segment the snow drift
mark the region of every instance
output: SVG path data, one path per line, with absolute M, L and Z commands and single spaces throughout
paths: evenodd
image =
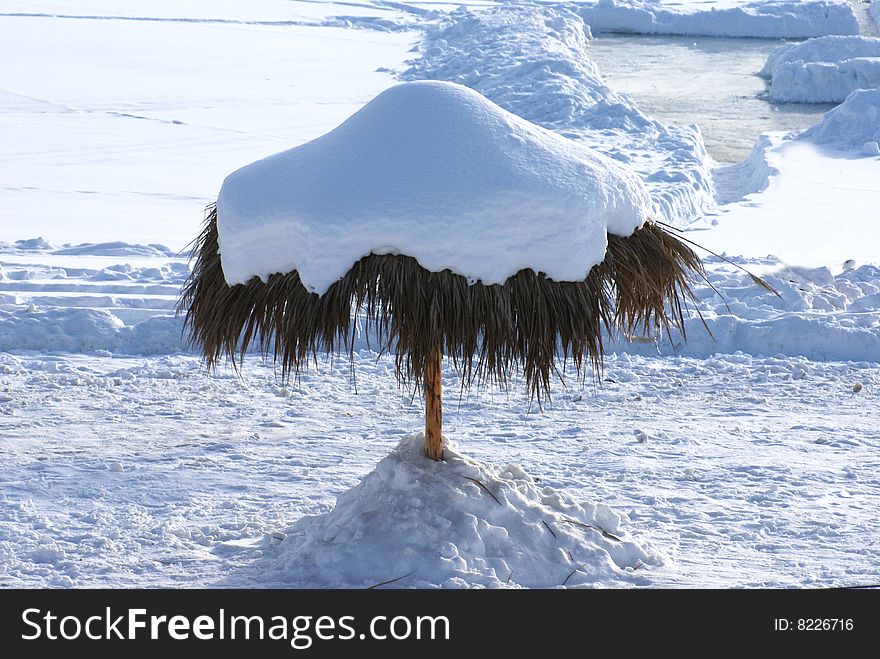
M 424 455 L 422 434 L 407 437 L 356 486 L 339 496 L 334 509 L 322 515 L 303 517 L 285 532 L 287 537 L 277 548 L 277 562 L 263 578 L 278 583 L 332 587 L 363 587 L 390 581 L 397 587 L 496 587 L 622 586 L 636 582 L 638 569 L 663 563 L 662 555 L 626 537 L 620 527 L 626 518 L 604 505 L 581 504 L 550 488 L 538 486 L 535 480 L 515 464 L 500 468 L 471 460 L 447 443 L 444 462 L 433 462 Z
M 717 262 L 712 264 L 709 279 L 715 290 L 705 286 L 698 289 L 700 317 L 693 315 L 685 321 L 686 341 L 678 330 L 656 335 L 656 343 L 641 344 L 609 343 L 609 349 L 621 352 L 708 357 L 715 354 L 743 353 L 770 357 L 779 355 L 792 356 L 799 355 L 821 361 L 880 361 L 880 333 L 877 320 L 880 313 L 880 268 L 868 264 L 849 269 L 835 276 L 829 268 L 781 267 L 763 278 L 781 294 L 780 298 L 754 284 L 740 271 L 718 266 Z
M 370 254 L 400 254 L 413 257 L 430 272 L 450 271 L 485 284 L 501 284 L 523 268 L 532 268 L 557 281 L 580 281 L 604 259 L 608 232 L 627 237 L 648 219 L 651 199 L 637 176 L 622 166 L 580 144 L 531 123 L 503 109 L 467 87 L 447 82 L 424 81 L 402 84 L 385 91 L 331 132 L 306 144 L 246 166 L 227 177 L 218 198 L 217 212 L 221 261 L 228 285 L 296 270 L 306 288 L 321 295 L 360 259 Z
M 880 88 L 866 90 L 857 90 L 850 94 L 842 104 L 825 114 L 820 122 L 800 135 L 800 139 L 808 139 L 817 144 L 824 144 L 840 150 L 861 149 L 864 155 L 871 156 L 880 155 L 880 99 Z
M 845 0 L 826 0 L 706 3 L 696 2 L 666 2 L 662 0 L 599 0 L 582 4 L 578 11 L 595 32 L 777 38 L 801 38 L 832 34 L 858 34 L 858 23 L 852 9 Z
M 740 271 L 727 271 L 711 258 L 706 260 L 708 280 L 721 296 L 706 285 L 695 287 L 699 310 L 712 328 L 713 336 L 707 335 L 696 315 L 687 321 L 687 343 L 674 331 L 671 344 L 664 335 L 657 346 L 650 344 L 609 343 L 609 348 L 617 352 L 670 353 L 701 357 L 738 351 L 765 356 L 781 354 L 819 360 L 851 360 L 878 361 L 880 357 L 880 335 L 875 328 L 880 317 L 880 268 L 865 264 L 833 275 L 825 267 L 793 276 L 791 272 L 777 274 L 765 271 L 765 276 L 783 296 L 783 301 L 754 285 Z M 136 268 L 124 263 L 93 270 L 75 262 L 75 267 L 9 263 L 7 254 L 0 247 L 0 347 L 4 351 L 37 351 L 48 355 L 63 352 L 123 355 L 169 355 L 187 351 L 182 335 L 182 317 L 174 317 L 174 303 L 189 270 L 182 260 Z M 777 269 L 783 266 L 775 258 L 760 260 L 760 267 Z M 363 336 L 356 341 L 356 350 L 368 350 Z M 768 333 L 780 339 L 771 344 L 766 339 Z M 754 262 L 745 259 L 743 265 L 754 268 Z

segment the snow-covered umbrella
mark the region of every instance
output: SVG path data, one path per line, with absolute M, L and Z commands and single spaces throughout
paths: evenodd
M 434 460 L 442 459 L 441 416 L 441 367 L 444 354 L 468 386 L 475 382 L 506 383 L 511 373 L 521 371 L 533 396 L 547 395 L 559 356 L 572 362 L 580 375 L 601 366 L 603 329 L 628 335 L 681 324 L 690 275 L 701 272 L 700 260 L 689 247 L 651 220 L 651 199 L 637 176 L 609 158 L 509 113 L 469 88 L 440 81 L 402 84 L 386 90 L 334 130 L 310 142 L 242 168 L 225 179 L 216 204 L 209 208 L 205 228 L 195 242 L 195 265 L 178 307 L 186 313 L 185 330 L 212 367 L 222 356 L 240 357 L 253 345 L 278 360 L 284 374 L 297 373 L 318 353 L 345 350 L 352 359 L 357 335 L 362 328 L 382 349 L 395 354 L 398 380 L 423 387 L 426 404 L 425 452 Z

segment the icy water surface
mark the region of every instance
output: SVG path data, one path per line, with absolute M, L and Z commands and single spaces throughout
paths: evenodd
M 679 124 L 697 123 L 700 127 L 708 150 L 715 159 L 724 162 L 738 162 L 746 157 L 762 132 L 802 130 L 814 124 L 832 105 L 779 104 L 766 101 L 766 82 L 755 75 L 762 67 L 769 53 L 784 42 L 776 40 L 665 36 L 608 35 L 596 35 L 591 44 L 590 53 L 610 86 L 633 97 L 643 112 L 662 121 Z
M 738 162 L 747 156 L 760 133 L 771 131 L 800 131 L 810 126 L 835 105 L 816 105 L 771 103 L 766 100 L 766 83 L 755 74 L 762 69 L 768 54 L 786 40 L 679 36 L 655 36 L 600 34 L 591 43 L 590 53 L 610 86 L 633 97 L 643 112 L 668 123 L 695 123 L 700 126 L 708 150 L 715 159 L 724 162 Z M 867 13 L 867 3 L 851 0 L 863 36 L 879 37 L 880 32 Z

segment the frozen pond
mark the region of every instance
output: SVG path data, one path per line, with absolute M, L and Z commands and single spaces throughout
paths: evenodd
M 591 43 L 590 53 L 610 86 L 633 97 L 640 109 L 647 114 L 667 123 L 695 123 L 700 126 L 708 150 L 715 159 L 724 162 L 738 162 L 747 156 L 759 135 L 764 132 L 802 130 L 816 123 L 821 115 L 835 106 L 771 103 L 766 100 L 766 83 L 755 75 L 763 66 L 769 53 L 785 42 L 781 40 L 679 36 L 651 36 L 612 34 L 598 34 Z M 867 15 L 867 4 L 857 0 L 851 3 L 859 21 L 861 35 L 880 36 L 876 26 Z
M 664 36 L 605 35 L 596 35 L 591 44 L 590 53 L 610 86 L 633 97 L 641 111 L 664 122 L 680 124 L 695 123 L 700 126 L 708 150 L 715 159 L 724 162 L 737 162 L 746 157 L 762 132 L 799 130 L 812 126 L 832 105 L 779 104 L 766 101 L 766 82 L 754 74 L 762 68 L 768 54 L 783 42 L 773 40 Z

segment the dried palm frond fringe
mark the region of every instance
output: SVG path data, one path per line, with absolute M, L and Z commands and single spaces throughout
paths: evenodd
M 531 394 L 539 400 L 549 389 L 558 354 L 572 363 L 583 378 L 589 365 L 598 373 L 603 355 L 602 329 L 633 335 L 676 326 L 683 332 L 683 316 L 693 295 L 688 283 L 692 275 L 703 275 L 700 259 L 687 245 L 654 223 L 647 223 L 627 238 L 609 234 L 606 258 L 580 282 L 556 282 L 530 269 L 520 270 L 502 285 L 470 284 L 466 278 L 448 271 L 430 273 L 413 258 L 401 255 L 368 255 L 360 260 L 322 296 L 306 291 L 296 271 L 229 287 L 224 279 L 218 247 L 217 207 L 209 207 L 204 230 L 194 242 L 194 269 L 182 293 L 177 312 L 185 314 L 184 331 L 192 345 L 199 346 L 210 368 L 226 355 L 236 363 L 254 343 L 265 356 L 272 352 L 284 375 L 297 374 L 320 352 L 354 351 L 358 313 L 365 317 L 365 334 L 378 342 L 374 349 L 395 352 L 398 381 L 422 385 L 428 359 L 440 345 L 467 384 L 490 382 L 506 385 L 511 374 L 522 371 Z

